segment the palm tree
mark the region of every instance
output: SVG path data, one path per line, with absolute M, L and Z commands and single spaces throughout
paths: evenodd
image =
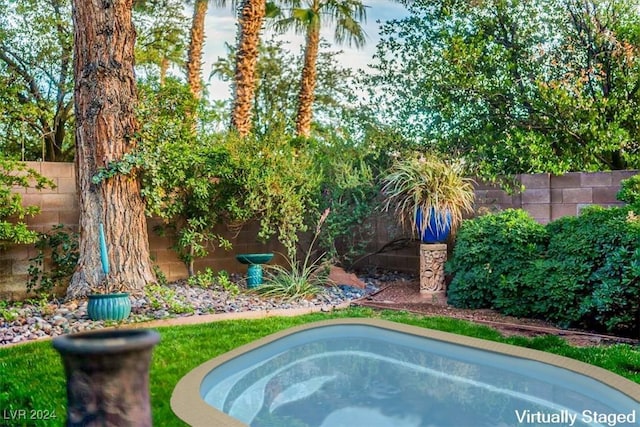
M 193 14 L 192 23 L 190 31 L 190 38 L 188 47 L 186 69 L 187 67 L 187 83 L 193 95 L 196 99 L 200 99 L 202 95 L 202 84 L 201 80 L 202 60 L 202 52 L 204 44 L 204 26 L 209 0 L 195 0 Z M 224 0 L 215 2 L 224 6 Z
M 312 114 L 312 108 L 316 83 L 316 64 L 319 50 L 321 26 L 327 24 L 335 24 L 334 40 L 339 44 L 345 43 L 360 48 L 365 44 L 366 35 L 360 23 L 366 20 L 366 6 L 359 0 L 304 0 L 304 5 L 301 0 L 288 0 L 288 16 L 276 20 L 273 26 L 281 32 L 293 28 L 298 34 L 306 35 L 306 40 L 304 56 L 304 64 L 301 76 L 296 123 L 297 136 L 310 137 Z
M 259 50 L 260 33 L 266 12 L 266 0 L 242 0 L 238 24 L 238 42 L 235 61 L 234 91 L 231 121 L 231 127 L 236 129 L 240 136 L 247 136 L 251 130 L 251 114 L 255 92 L 256 78 L 256 67 Z
M 266 11 L 266 0 L 242 0 L 239 8 L 237 46 L 233 88 L 234 88 L 233 104 L 231 118 L 231 127 L 236 129 L 241 136 L 247 136 L 251 129 L 251 113 L 255 90 L 256 72 L 256 66 L 259 48 L 259 37 Z M 204 23 L 209 0 L 195 0 L 187 62 L 187 82 L 195 98 L 200 99 L 202 92 L 201 78 L 202 60 L 202 50 L 204 42 Z M 215 6 L 220 7 L 226 6 L 226 0 L 214 0 Z M 235 1 L 232 1 L 232 8 L 235 9 Z

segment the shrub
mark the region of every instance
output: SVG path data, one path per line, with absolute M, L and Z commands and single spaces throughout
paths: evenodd
M 640 219 L 631 206 L 607 209 L 596 206 L 584 209 L 580 217 L 565 217 L 544 226 L 535 223 L 523 212 L 505 211 L 496 215 L 488 215 L 463 222 L 451 261 L 447 265 L 447 271 L 456 274 L 449 288 L 449 302 L 455 306 L 474 308 L 494 308 L 506 314 L 527 317 L 539 317 L 565 327 L 574 326 L 630 335 L 638 333 L 640 317 Z
M 240 290 L 238 285 L 232 282 L 227 272 L 223 270 L 216 273 L 210 268 L 207 267 L 204 271 L 200 271 L 188 278 L 187 283 L 191 286 L 195 286 L 203 288 L 217 288 L 228 293 L 233 296 L 239 295 Z
M 321 194 L 318 204 L 319 210 L 331 209 L 331 214 L 327 219 L 319 239 L 319 245 L 333 262 L 348 265 L 358 257 L 364 254 L 374 232 L 373 227 L 366 220 L 370 218 L 376 205 L 379 186 L 375 181 L 371 168 L 364 159 L 355 160 L 348 156 L 327 156 L 325 157 L 324 174 Z
M 582 308 L 588 321 L 609 332 L 640 335 L 639 327 L 640 315 L 640 219 L 630 207 L 608 209 L 594 208 L 583 215 L 594 227 L 599 223 L 599 230 L 592 240 L 594 248 L 593 269 L 590 278 L 592 285 L 592 294 L 582 303 Z
M 168 79 L 163 87 L 140 84 L 138 117 L 141 124 L 140 135 L 142 141 L 132 161 L 142 166 L 142 194 L 145 199 L 148 214 L 158 216 L 164 223 L 154 230 L 162 235 L 166 230 L 176 233 L 176 243 L 173 248 L 186 266 L 190 276 L 194 274 L 193 264 L 196 258 L 205 256 L 217 247 L 229 250 L 231 243 L 213 231 L 214 226 L 221 223 L 226 207 L 237 197 L 241 196 L 241 186 L 234 178 L 234 173 L 237 169 L 227 150 L 216 141 L 206 135 L 196 134 L 192 111 L 196 110 L 197 102 L 184 84 L 174 79 Z M 108 177 L 113 170 L 102 171 Z M 124 172 L 130 166 L 124 164 Z
M 616 196 L 617 199 L 624 202 L 628 204 L 640 204 L 640 174 L 631 177 L 627 179 L 621 181 L 621 188 L 618 192 Z
M 509 278 L 516 273 L 522 274 L 527 265 L 539 258 L 548 238 L 544 227 L 533 220 L 525 211 L 509 209 L 496 214 L 488 214 L 469 220 L 464 220 L 459 231 L 452 258 L 446 265 L 446 272 L 455 275 L 448 289 L 448 302 L 454 306 L 469 308 L 489 308 L 497 305 L 503 308 L 510 305 L 509 301 L 521 292 L 513 287 Z

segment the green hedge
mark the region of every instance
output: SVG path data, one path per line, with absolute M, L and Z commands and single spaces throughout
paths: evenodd
M 564 327 L 574 326 L 629 335 L 638 334 L 640 315 L 640 219 L 637 205 L 618 208 L 589 207 L 578 217 L 564 217 L 545 226 L 536 224 L 524 211 L 506 211 L 465 221 L 461 227 L 451 261 L 447 265 L 447 271 L 455 277 L 448 289 L 449 302 L 454 306 L 469 308 L 491 308 L 510 315 L 545 319 Z
M 470 220 L 464 220 L 457 234 L 456 244 L 452 259 L 446 265 L 447 272 L 455 275 L 449 287 L 448 298 L 449 303 L 455 306 L 470 308 L 495 308 L 495 300 L 504 298 L 510 291 L 507 286 L 498 286 L 516 272 L 522 270 L 524 266 L 535 260 L 546 245 L 548 238 L 544 227 L 533 220 L 525 211 L 509 209 L 496 214 L 489 214 Z

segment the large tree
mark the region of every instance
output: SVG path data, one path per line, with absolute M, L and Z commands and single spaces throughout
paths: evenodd
M 360 0 L 288 0 L 286 5 L 282 7 L 280 15 L 273 24 L 275 28 L 283 31 L 292 28 L 298 33 L 306 36 L 304 64 L 301 74 L 296 123 L 296 131 L 299 136 L 310 137 L 316 83 L 317 79 L 317 64 L 320 42 L 320 30 L 323 25 L 335 24 L 334 40 L 338 43 L 345 43 L 359 47 L 364 45 L 366 38 L 365 33 L 360 23 L 366 19 L 366 8 Z
M 535 2 L 522 0 L 491 0 L 479 2 L 460 0 L 417 0 L 409 4 L 410 16 L 390 22 L 382 27 L 382 37 L 376 56 L 377 74 L 372 78 L 371 95 L 380 112 L 406 136 L 422 143 L 465 158 L 467 164 L 476 166 L 477 172 L 488 177 L 504 174 L 535 172 L 560 173 L 572 170 L 616 169 L 640 166 L 640 108 L 640 27 L 639 2 L 635 0 L 540 0 Z
M 64 161 L 72 158 L 72 140 L 69 135 L 73 116 L 72 88 L 73 89 L 71 60 L 72 54 L 72 37 L 69 0 L 52 0 L 45 2 L 25 0 L 8 1 L 0 0 L 0 105 L 0 150 L 6 153 L 19 155 L 28 160 Z
M 109 2 L 74 0 L 73 5 L 77 183 L 80 202 L 80 256 L 77 268 L 67 292 L 67 297 L 75 297 L 99 290 L 104 279 L 101 267 L 98 240 L 99 222 L 104 224 L 111 268 L 110 281 L 121 285 L 126 290 L 137 292 L 154 279 L 149 255 L 147 229 L 143 203 L 140 193 L 140 183 L 134 167 L 128 174 L 117 173 L 108 178 L 94 181 L 95 176 L 104 176 L 100 171 L 121 163 L 135 147 L 138 128 L 135 113 L 137 99 L 134 69 L 134 47 L 136 35 L 132 22 L 132 0 L 114 0 Z

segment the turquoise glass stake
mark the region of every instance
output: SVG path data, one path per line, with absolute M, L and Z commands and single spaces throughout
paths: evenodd
M 99 242 L 101 261 L 103 271 L 105 275 L 109 275 L 109 264 L 108 255 L 105 236 L 104 231 L 103 223 L 99 223 Z

